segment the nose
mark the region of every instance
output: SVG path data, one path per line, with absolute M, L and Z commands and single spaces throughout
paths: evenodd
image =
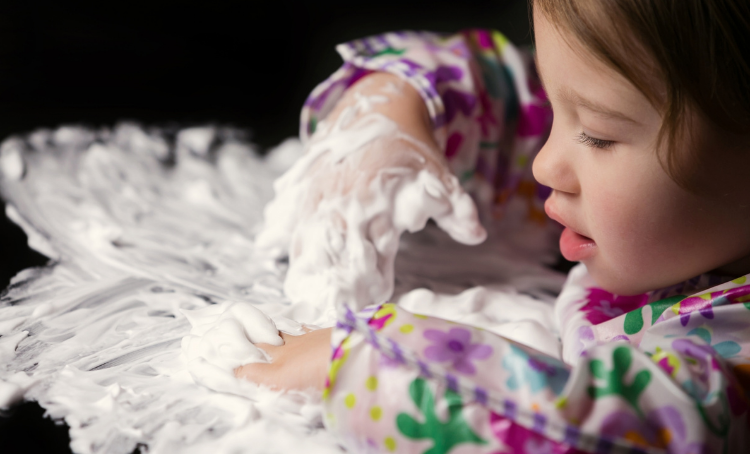
M 578 194 L 580 191 L 580 187 L 574 167 L 574 154 L 575 150 L 572 149 L 571 144 L 567 144 L 560 140 L 553 125 L 552 131 L 547 141 L 537 155 L 532 166 L 532 171 L 535 179 L 540 183 L 557 191 L 573 194 Z

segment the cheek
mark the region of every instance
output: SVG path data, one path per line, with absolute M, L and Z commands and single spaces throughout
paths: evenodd
M 665 195 L 664 188 L 648 182 L 611 178 L 609 185 L 602 181 L 597 191 L 590 191 L 585 200 L 587 220 L 599 248 L 599 252 L 592 262 L 587 264 L 597 280 L 610 282 L 615 281 L 626 288 L 634 288 L 650 284 L 656 275 L 663 275 L 666 268 L 672 267 L 676 251 L 686 250 L 694 239 L 684 227 L 687 220 L 685 207 L 680 206 L 679 201 Z M 606 275 L 598 279 L 597 274 Z
M 644 220 L 648 219 L 648 215 L 644 210 L 643 199 L 636 194 L 614 190 L 608 189 L 599 191 L 591 196 L 588 201 L 589 219 L 598 245 L 602 254 L 610 258 L 616 258 L 621 261 L 632 255 L 636 255 L 647 246 L 650 234 L 644 229 Z

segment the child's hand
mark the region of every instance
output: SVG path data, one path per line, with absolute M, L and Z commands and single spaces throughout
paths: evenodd
M 318 311 L 309 322 L 314 322 L 324 309 L 332 310 L 337 304 L 345 303 L 358 307 L 385 301 L 392 294 L 394 262 L 400 235 L 406 230 L 413 232 L 422 229 L 430 217 L 456 240 L 468 244 L 476 244 L 484 240 L 486 233 L 478 220 L 476 207 L 451 173 L 433 138 L 430 121 L 424 104 L 416 90 L 396 77 L 388 74 L 372 74 L 351 87 L 308 142 L 306 153 L 275 185 L 276 197 L 265 210 L 266 228 L 257 238 L 258 246 L 276 248 L 289 253 L 290 265 L 285 284 L 285 293 L 294 301 L 309 301 Z
M 272 363 L 260 363 L 248 364 L 235 369 L 235 377 L 242 378 L 280 390 L 303 390 L 312 388 L 318 390 L 322 390 L 324 386 L 329 363 L 331 328 L 311 331 L 299 336 L 294 336 L 281 333 L 284 344 L 280 346 L 275 346 L 268 344 L 256 344 L 264 351 L 271 357 Z

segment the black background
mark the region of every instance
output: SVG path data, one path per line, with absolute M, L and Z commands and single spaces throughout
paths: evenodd
M 0 139 L 42 127 L 55 127 L 62 124 L 110 125 L 124 118 L 146 124 L 176 124 L 220 123 L 250 129 L 252 140 L 264 150 L 297 133 L 299 109 L 313 87 L 338 68 L 341 62 L 333 47 L 338 43 L 383 31 L 410 29 L 449 32 L 471 27 L 493 28 L 501 31 L 516 44 L 531 44 L 526 0 L 394 1 L 347 2 L 211 1 L 201 3 L 167 0 L 116 2 L 62 0 L 54 2 L 0 0 Z M 0 452 L 69 452 L 66 428 L 41 417 L 44 410 L 28 402 L 0 416 Z M 13 274 L 29 266 L 43 265 L 47 259 L 29 250 L 22 231 L 3 217 L 0 227 L 0 288 L 5 288 Z

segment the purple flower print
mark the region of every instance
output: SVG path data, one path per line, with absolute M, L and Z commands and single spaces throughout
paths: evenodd
M 459 111 L 466 116 L 470 115 L 476 106 L 477 102 L 477 97 L 471 94 L 449 88 L 442 93 L 442 98 L 445 108 L 445 123 L 451 123 Z
M 649 447 L 667 449 L 669 453 L 678 454 L 701 454 L 706 452 L 706 445 L 697 442 L 687 443 L 687 430 L 681 415 L 673 406 L 665 406 L 649 412 L 644 420 L 630 412 L 620 411 L 612 413 L 605 418 L 602 425 L 602 433 L 610 436 L 624 438 L 643 448 Z
M 748 303 L 750 291 L 750 286 L 742 286 L 734 288 L 715 292 L 711 292 L 696 296 L 686 298 L 679 303 L 679 307 L 680 321 L 683 327 L 688 325 L 691 316 L 694 312 L 698 312 L 702 316 L 707 319 L 713 319 L 714 315 L 713 308 L 728 305 L 739 303 Z
M 576 346 L 575 357 L 579 357 L 583 355 L 589 347 L 596 345 L 595 338 L 593 331 L 590 326 L 582 326 L 577 329 L 576 335 Z
M 333 93 L 339 93 L 343 90 L 338 86 L 343 86 L 343 89 L 350 87 L 360 79 L 371 72 L 370 70 L 359 68 L 355 68 L 351 74 L 346 78 L 335 81 L 323 92 L 315 96 L 308 97 L 304 104 L 309 107 L 314 111 L 318 111 L 322 109 L 329 96 Z M 344 66 L 351 67 L 351 63 L 345 63 Z
M 708 391 L 710 384 L 710 375 L 712 370 L 720 370 L 720 366 L 715 359 L 716 351 L 709 345 L 696 343 L 692 339 L 680 338 L 672 342 L 672 347 L 674 351 L 681 354 L 690 360 L 686 362 L 686 366 L 691 370 L 693 376 L 688 387 L 688 391 L 697 399 L 702 399 Z
M 471 331 L 463 328 L 452 328 L 447 333 L 439 330 L 429 329 L 424 332 L 424 337 L 433 342 L 433 345 L 428 346 L 424 352 L 425 357 L 431 361 L 442 362 L 448 361 L 452 362 L 452 367 L 458 372 L 467 375 L 472 375 L 477 371 L 471 360 L 481 360 L 486 359 L 491 355 L 493 350 L 491 346 L 484 344 L 471 344 Z
M 588 294 L 586 298 L 587 303 L 579 309 L 584 312 L 587 320 L 596 325 L 607 321 L 641 307 L 645 305 L 648 301 L 648 295 L 644 294 L 629 296 L 623 296 L 615 295 L 600 288 L 593 287 L 588 289 Z
M 402 362 L 394 358 L 392 358 L 384 354 L 380 354 L 379 364 L 381 368 L 388 369 L 394 369 L 402 366 Z
M 430 81 L 433 86 L 440 85 L 447 82 L 460 80 L 463 76 L 463 71 L 460 67 L 451 65 L 441 65 L 434 71 L 425 72 L 425 77 Z
M 690 319 L 692 313 L 696 311 L 706 319 L 713 319 L 714 317 L 711 299 L 705 299 L 700 296 L 693 297 L 690 297 L 683 300 L 679 303 L 680 322 L 682 326 L 686 326 Z

